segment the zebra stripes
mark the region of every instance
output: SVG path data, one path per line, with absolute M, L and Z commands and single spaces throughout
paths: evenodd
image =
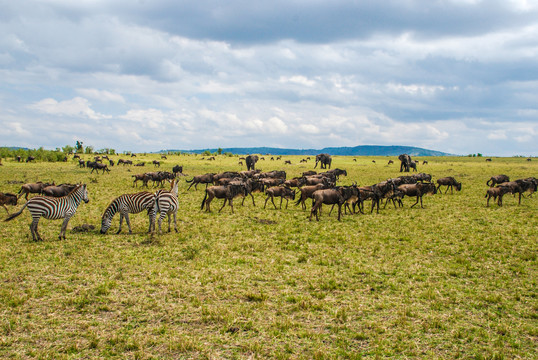
M 120 234 L 124 217 L 129 229 L 129 234 L 133 233 L 132 232 L 128 213 L 136 214 L 144 210 L 150 210 L 154 205 L 154 194 L 147 192 L 140 192 L 138 193 L 121 195 L 112 201 L 105 211 L 102 217 L 101 233 L 105 234 L 112 224 L 112 220 L 116 213 L 120 212 L 120 220 L 119 229 L 116 233 Z
M 173 215 L 175 232 L 178 232 L 176 219 L 177 211 L 179 207 L 178 200 L 178 182 L 173 179 L 172 184 L 172 189 L 169 191 L 160 190 L 155 194 L 154 199 L 154 205 L 150 213 L 150 232 L 155 230 L 155 220 L 158 212 L 160 214 L 158 222 L 159 228 L 159 234 L 161 230 L 162 221 L 167 214 L 168 216 L 168 232 L 172 231 L 171 230 L 171 215 Z
M 86 184 L 80 184 L 67 195 L 59 198 L 40 196 L 33 197 L 25 203 L 21 210 L 9 216 L 5 221 L 9 221 L 20 215 L 27 206 L 33 220 L 30 226 L 32 236 L 34 241 L 42 240 L 38 232 L 38 222 L 41 217 L 53 220 L 60 219 L 64 219 L 61 228 L 59 239 L 65 239 L 65 233 L 69 220 L 75 213 L 81 201 L 89 202 Z

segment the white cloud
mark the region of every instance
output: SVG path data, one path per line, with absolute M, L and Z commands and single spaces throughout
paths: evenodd
M 76 97 L 72 99 L 58 102 L 57 100 L 51 98 L 47 98 L 30 105 L 30 108 L 46 114 L 87 118 L 95 120 L 99 119 L 110 118 L 110 116 L 100 114 L 91 109 L 91 105 L 88 100 L 80 97 Z

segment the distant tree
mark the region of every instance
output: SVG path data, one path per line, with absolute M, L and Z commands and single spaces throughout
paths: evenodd
M 62 150 L 64 154 L 72 154 L 75 150 L 75 148 L 73 146 L 67 145 L 63 147 L 62 146 Z
M 76 146 L 75 146 L 77 154 L 78 153 L 84 153 L 83 142 L 78 140 L 76 142 Z
M 481 153 L 477 153 L 477 157 L 482 157 L 483 155 Z
M 223 149 L 219 147 L 217 151 L 218 155 L 221 155 L 223 151 Z
M 210 156 L 211 154 L 212 153 L 208 150 L 206 150 L 201 154 L 205 156 Z
M 84 153 L 87 154 L 92 154 L 94 150 L 93 146 L 87 146 L 85 149 Z

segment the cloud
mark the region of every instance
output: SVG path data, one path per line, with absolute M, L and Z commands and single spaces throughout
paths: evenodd
M 51 98 L 47 98 L 30 105 L 30 108 L 46 114 L 53 115 L 70 116 L 74 117 L 87 118 L 95 120 L 100 119 L 109 118 L 110 116 L 97 113 L 91 109 L 89 101 L 80 97 L 76 97 L 72 99 L 59 102 Z

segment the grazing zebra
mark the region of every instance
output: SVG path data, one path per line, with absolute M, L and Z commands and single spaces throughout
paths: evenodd
M 132 234 L 132 231 L 128 213 L 136 214 L 144 210 L 150 211 L 154 204 L 154 194 L 147 192 L 140 192 L 138 193 L 121 195 L 113 200 L 106 209 L 102 217 L 101 234 L 105 234 L 112 224 L 112 220 L 116 213 L 120 212 L 120 223 L 117 233 L 118 235 L 121 231 L 122 224 L 124 217 L 129 229 L 129 234 Z
M 150 232 L 155 231 L 155 220 L 158 212 L 160 214 L 158 222 L 159 228 L 159 233 L 161 233 L 161 227 L 162 221 L 167 214 L 168 216 L 168 232 L 172 231 L 171 230 L 171 216 L 173 213 L 175 231 L 178 232 L 176 219 L 178 207 L 178 183 L 174 178 L 171 185 L 171 190 L 169 191 L 160 190 L 155 193 L 154 200 L 154 205 L 150 212 Z
M 31 233 L 34 241 L 42 240 L 38 232 L 38 224 L 40 217 L 53 220 L 60 219 L 64 219 L 60 232 L 59 239 L 65 239 L 65 233 L 67 225 L 70 219 L 75 213 L 81 201 L 88 202 L 88 193 L 86 184 L 80 184 L 67 195 L 59 198 L 43 196 L 37 196 L 32 198 L 25 203 L 21 210 L 9 216 L 5 221 L 9 221 L 20 215 L 27 206 L 33 220 L 30 226 Z

